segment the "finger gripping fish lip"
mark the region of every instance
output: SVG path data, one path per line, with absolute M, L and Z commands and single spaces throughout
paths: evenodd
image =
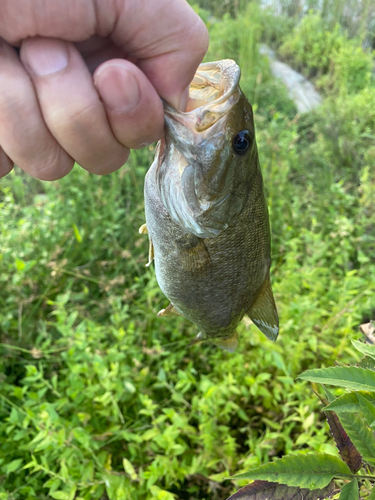
M 179 112 L 164 102 L 166 135 L 157 150 L 156 158 L 145 178 L 145 208 L 148 233 L 152 247 L 156 276 L 159 286 L 172 304 L 158 314 L 161 320 L 168 321 L 164 317 L 176 312 L 196 324 L 202 335 L 195 341 L 209 340 L 221 348 L 233 352 L 238 343 L 237 327 L 246 313 L 254 323 L 270 340 L 276 340 L 280 328 L 269 277 L 270 259 L 270 235 L 269 220 L 256 144 L 252 109 L 239 86 L 240 70 L 234 61 L 226 60 L 201 64 L 190 87 L 190 98 L 186 112 Z

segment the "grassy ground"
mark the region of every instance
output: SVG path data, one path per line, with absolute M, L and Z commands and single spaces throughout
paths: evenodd
M 250 3 L 240 7 L 234 1 L 212 17 L 209 2 L 198 8 L 211 32 L 209 60 L 233 56 L 243 69 L 242 86 L 256 109 L 257 138 L 269 202 L 273 237 L 272 281 L 280 314 L 281 335 L 274 345 L 244 321 L 240 328 L 240 348 L 232 355 L 209 345 L 187 346 L 197 329 L 182 319 L 156 319 L 156 312 L 167 304 L 156 283 L 153 270 L 143 267 L 147 260 L 147 239 L 137 233 L 143 221 L 143 178 L 153 158 L 152 148 L 132 153 L 130 162 L 119 172 L 104 178 L 93 177 L 77 167 L 67 178 L 50 184 L 34 181 L 17 170 L 0 183 L 0 500 L 59 499 L 224 499 L 240 485 L 223 478 L 290 452 L 303 453 L 311 449 L 335 454 L 329 432 L 309 385 L 294 378 L 304 369 L 357 359 L 349 340 L 360 337 L 357 326 L 375 315 L 375 86 L 371 74 L 374 55 L 361 49 L 362 40 L 371 38 L 370 22 L 349 32 L 340 14 L 337 27 L 327 6 L 324 17 L 313 13 L 300 23 L 291 1 L 279 20 Z M 283 87 L 271 77 L 266 59 L 257 54 L 258 41 L 270 42 L 288 62 L 314 77 L 326 97 L 323 106 L 313 114 L 298 116 Z M 333 39 L 328 66 L 319 68 L 329 38 Z M 308 44 L 314 44 L 314 58 Z

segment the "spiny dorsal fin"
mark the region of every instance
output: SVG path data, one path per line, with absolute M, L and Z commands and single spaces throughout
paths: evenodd
M 247 313 L 247 314 L 253 322 L 270 340 L 275 341 L 279 332 L 279 322 L 278 315 L 269 277 L 268 275 L 256 300 Z

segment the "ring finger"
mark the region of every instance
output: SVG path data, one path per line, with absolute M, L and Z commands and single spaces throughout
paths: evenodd
M 63 150 L 48 130 L 41 114 L 33 86 L 27 73 L 23 67 L 15 50 L 9 45 L 0 39 L 0 151 L 2 150 L 0 162 L 1 175 L 5 175 L 6 170 L 11 169 L 10 164 L 14 163 L 31 175 L 43 180 L 53 180 L 64 176 L 70 171 L 74 163 L 73 159 Z

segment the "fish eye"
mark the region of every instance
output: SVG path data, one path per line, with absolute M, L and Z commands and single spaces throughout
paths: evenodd
M 232 144 L 234 152 L 238 155 L 241 156 L 245 155 L 251 145 L 251 138 L 248 130 L 243 130 L 239 132 L 238 132 L 233 139 L 233 143 Z

